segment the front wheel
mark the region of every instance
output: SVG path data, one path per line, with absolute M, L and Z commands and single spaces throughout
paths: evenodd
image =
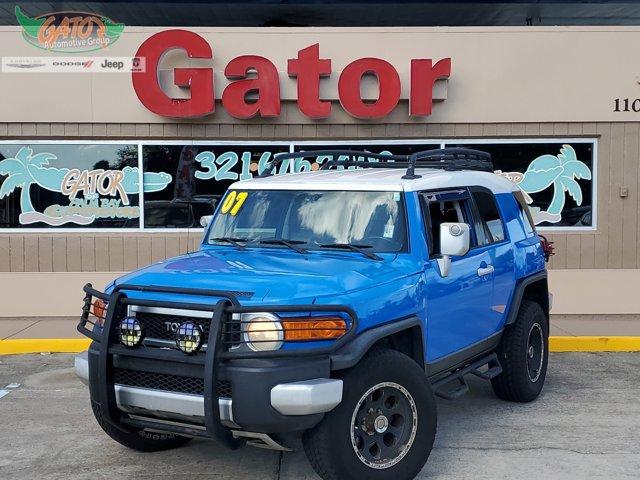
M 308 458 L 316 473 L 325 480 L 375 479 L 411 480 L 418 474 L 428 458 L 435 438 L 437 419 L 436 404 L 428 381 L 423 370 L 411 358 L 392 350 L 381 349 L 370 353 L 355 367 L 342 375 L 344 383 L 343 399 L 340 405 L 326 415 L 320 424 L 303 435 L 303 445 Z

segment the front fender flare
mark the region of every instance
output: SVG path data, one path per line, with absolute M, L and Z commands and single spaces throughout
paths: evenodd
M 413 316 L 390 322 L 364 331 L 359 334 L 351 341 L 330 355 L 331 365 L 331 371 L 350 368 L 357 364 L 360 360 L 375 343 L 379 340 L 404 330 L 418 326 L 422 333 L 422 323 L 417 316 Z M 422 345 L 424 343 L 422 338 Z

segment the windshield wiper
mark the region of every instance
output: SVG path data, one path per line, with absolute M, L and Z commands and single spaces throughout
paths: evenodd
M 324 244 L 318 245 L 322 248 L 339 249 L 345 249 L 360 253 L 366 257 L 375 260 L 382 260 L 384 259 L 372 252 L 365 250 L 374 247 L 371 245 L 356 244 L 346 243 L 331 243 L 329 244 Z
M 308 242 L 298 240 L 273 238 L 273 239 L 258 240 L 258 243 L 265 244 L 283 245 L 288 247 L 297 252 L 303 254 L 307 252 L 306 250 L 296 245 L 305 244 Z
M 232 237 L 214 237 L 216 238 L 211 238 L 210 241 L 213 241 L 223 243 L 228 243 L 234 246 L 239 249 L 245 249 L 245 245 L 243 245 L 239 242 L 242 242 L 244 243 L 250 240 L 246 238 Z

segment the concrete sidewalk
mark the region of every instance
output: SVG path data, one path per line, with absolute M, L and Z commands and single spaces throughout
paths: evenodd
M 607 316 L 599 315 L 588 316 L 582 315 L 551 315 L 551 335 L 575 337 L 580 336 L 623 336 L 640 337 L 640 315 L 611 315 Z M 8 317 L 0 319 L 0 340 L 13 339 L 46 339 L 50 338 L 63 339 L 74 339 L 84 338 L 77 332 L 76 328 L 78 317 Z

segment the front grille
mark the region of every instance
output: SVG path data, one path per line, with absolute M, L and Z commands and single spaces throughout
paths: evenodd
M 192 321 L 198 324 L 202 330 L 205 341 L 208 338 L 211 320 L 203 318 L 145 312 L 137 311 L 136 317 L 143 327 L 145 338 L 174 341 L 175 327 L 185 321 Z M 241 323 L 237 320 L 231 319 L 223 324 L 223 333 L 224 345 L 228 348 L 237 345 L 241 343 Z
M 237 345 L 241 343 L 242 339 L 242 323 L 238 320 L 234 319 L 230 319 L 224 323 L 222 328 L 223 332 L 223 343 L 228 347 L 232 347 Z
M 198 324 L 202 330 L 205 338 L 208 338 L 210 324 L 211 320 L 209 319 L 166 314 L 162 314 L 145 312 L 136 312 L 136 317 L 143 327 L 145 337 L 150 338 L 168 340 L 174 340 L 175 327 L 185 321 L 191 321 Z
M 204 395 L 204 380 L 199 378 L 140 371 L 123 369 L 115 369 L 114 383 L 134 387 L 146 388 L 166 391 L 200 395 Z M 232 397 L 232 389 L 231 382 L 225 381 L 218 381 L 217 389 L 219 397 Z
M 232 396 L 232 385 L 230 381 L 218 381 L 218 396 L 221 397 L 231 398 Z

